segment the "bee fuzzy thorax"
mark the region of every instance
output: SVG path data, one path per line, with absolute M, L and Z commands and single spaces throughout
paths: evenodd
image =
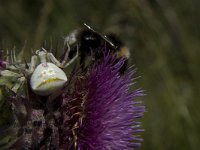
M 39 95 L 46 96 L 52 93 L 57 90 L 61 89 L 67 81 L 67 77 L 64 72 L 63 70 L 62 70 L 52 63 L 49 63 L 45 62 L 47 63 L 42 63 L 36 67 L 31 77 L 30 82 L 31 87 L 34 92 Z
M 129 47 L 123 46 L 121 47 L 120 47 L 117 53 L 117 55 L 119 58 L 123 58 L 121 57 L 128 59 L 130 58 L 130 50 L 127 48 Z

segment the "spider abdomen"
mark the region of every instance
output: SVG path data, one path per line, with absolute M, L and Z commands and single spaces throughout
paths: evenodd
M 30 82 L 31 88 L 36 94 L 40 95 L 45 96 L 49 95 L 55 91 L 62 88 L 67 81 L 67 77 L 64 71 L 52 63 L 48 63 L 46 62 L 38 65 L 35 69 L 31 77 Z

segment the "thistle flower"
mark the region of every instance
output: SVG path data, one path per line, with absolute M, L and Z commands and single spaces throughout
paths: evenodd
M 120 69 L 123 65 L 124 61 L 123 59 L 117 59 L 111 54 L 106 54 L 100 61 L 90 65 L 85 71 L 78 70 L 74 70 L 66 85 L 62 90 L 58 91 L 47 97 L 39 96 L 33 93 L 28 84 L 26 87 L 27 94 L 19 95 L 16 93 L 12 93 L 12 96 L 7 99 L 9 99 L 9 103 L 13 105 L 13 111 L 15 118 L 14 124 L 5 130 L 0 127 L 0 133 L 3 135 L 8 135 L 14 137 L 11 143 L 7 144 L 7 148 L 24 149 L 47 149 L 72 150 L 76 149 L 81 150 L 99 150 L 120 149 L 127 150 L 139 147 L 142 140 L 138 134 L 143 131 L 137 119 L 138 118 L 142 117 L 145 110 L 144 106 L 141 106 L 141 102 L 136 101 L 135 98 L 144 94 L 142 90 L 131 91 L 130 88 L 133 84 L 134 80 L 132 77 L 136 71 L 129 69 L 125 75 L 120 74 Z M 28 77 L 26 83 L 30 82 Z
M 132 75 L 134 74 L 134 71 L 129 71 L 125 76 L 121 76 L 119 72 L 124 60 L 122 59 L 116 63 L 116 59 L 110 55 L 106 55 L 103 60 L 98 64 L 93 66 L 89 71 L 87 76 L 82 76 L 84 77 L 76 82 L 74 91 L 70 94 L 67 91 L 64 95 L 64 100 L 69 107 L 67 109 L 67 117 L 72 119 L 66 119 L 67 129 L 71 124 L 71 135 L 67 131 L 65 135 L 66 136 L 72 135 L 73 136 L 67 139 L 71 139 L 72 145 L 80 150 L 105 150 L 110 149 L 114 150 L 123 149 L 131 149 L 139 147 L 142 140 L 137 134 L 143 131 L 140 127 L 140 122 L 136 121 L 136 119 L 142 117 L 145 110 L 143 106 L 139 106 L 140 102 L 136 101 L 135 98 L 139 96 L 143 96 L 143 90 L 138 90 L 131 92 L 128 91 L 133 83 Z M 70 142 L 68 140 L 66 147 L 68 147 Z

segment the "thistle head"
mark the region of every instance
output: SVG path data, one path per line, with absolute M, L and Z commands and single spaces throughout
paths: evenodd
M 125 59 L 119 59 L 112 54 L 105 51 L 103 58 L 97 62 L 90 63 L 84 71 L 80 69 L 74 69 L 63 89 L 56 92 L 49 96 L 39 96 L 32 92 L 29 82 L 31 80 L 27 77 L 26 88 L 27 94 L 21 95 L 14 93 L 9 99 L 9 103 L 13 105 L 13 109 L 15 120 L 14 129 L 13 127 L 4 132 L 5 133 L 16 138 L 9 144 L 9 148 L 14 148 L 21 149 L 25 148 L 30 149 L 68 149 L 72 150 L 77 149 L 82 150 L 125 149 L 133 149 L 137 148 L 141 145 L 142 139 L 139 135 L 143 130 L 139 121 L 137 119 L 143 117 L 145 109 L 142 102 L 137 100 L 136 98 L 144 95 L 142 89 L 135 90 L 131 90 L 133 85 L 134 85 L 135 79 L 133 78 L 135 71 L 130 68 L 123 74 L 120 73 L 122 67 L 124 63 Z

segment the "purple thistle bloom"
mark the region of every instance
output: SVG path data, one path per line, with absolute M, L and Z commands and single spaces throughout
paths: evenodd
M 90 74 L 88 78 L 88 96 L 84 108 L 85 117 L 82 124 L 80 128 L 79 149 L 85 149 L 106 150 L 110 149 L 115 150 L 121 149 L 125 150 L 135 148 L 139 146 L 142 139 L 135 135 L 139 132 L 144 131 L 140 129 L 140 123 L 135 121 L 136 118 L 142 117 L 145 110 L 143 106 L 138 106 L 138 102 L 133 99 L 144 94 L 140 89 L 129 93 L 129 89 L 132 84 L 133 80 L 131 78 L 134 72 L 135 71 L 130 72 L 126 75 L 120 77 L 119 70 L 123 64 L 123 60 L 121 60 L 117 63 L 115 63 L 115 59 L 111 60 L 110 55 L 107 55 L 101 63 L 93 67 Z
M 121 76 L 119 72 L 120 69 L 123 64 L 124 60 L 122 59 L 116 62 L 116 59 L 112 56 L 108 54 L 104 58 L 100 63 L 95 65 L 89 70 L 88 74 L 85 78 L 81 80 L 77 80 L 75 85 L 75 89 L 70 95 L 68 91 L 64 96 L 64 100 L 68 106 L 72 106 L 67 108 L 67 118 L 74 118 L 65 122 L 69 128 L 71 123 L 71 135 L 72 135 L 69 139 L 73 139 L 72 142 L 68 141 L 66 147 L 71 143 L 75 142 L 74 144 L 70 144 L 76 147 L 80 150 L 110 150 L 108 149 L 116 150 L 120 149 L 127 150 L 139 147 L 142 140 L 137 134 L 143 131 L 140 127 L 140 122 L 137 122 L 136 119 L 142 117 L 145 110 L 144 106 L 138 106 L 142 103 L 134 100 L 136 97 L 144 95 L 142 90 L 138 90 L 131 92 L 128 91 L 133 83 L 132 75 L 133 75 L 135 71 L 130 71 L 125 75 Z M 65 136 L 69 137 L 70 133 L 66 132 Z M 74 114 L 79 114 L 75 117 Z

